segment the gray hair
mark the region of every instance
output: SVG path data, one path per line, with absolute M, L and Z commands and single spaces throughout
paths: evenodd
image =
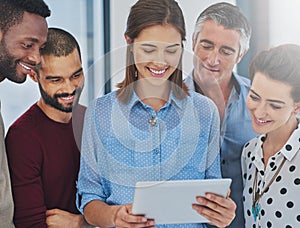
M 240 46 L 239 55 L 249 49 L 249 46 L 251 34 L 251 27 L 247 19 L 238 7 L 228 3 L 222 2 L 220 3 L 214 4 L 205 9 L 199 16 L 196 21 L 193 36 L 194 41 L 196 41 L 199 33 L 202 29 L 204 24 L 207 20 L 212 20 L 226 28 L 226 29 L 235 30 L 241 34 L 240 42 Z

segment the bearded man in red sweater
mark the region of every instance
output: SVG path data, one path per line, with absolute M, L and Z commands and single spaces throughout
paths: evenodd
M 80 140 L 85 107 L 78 104 L 79 97 L 84 83 L 84 76 L 79 45 L 73 36 L 64 30 L 53 28 L 49 28 L 46 46 L 41 51 L 41 63 L 30 76 L 39 86 L 41 97 L 38 102 L 34 104 L 19 118 L 11 125 L 6 138 L 6 143 L 9 167 L 11 174 L 12 187 L 15 206 L 14 223 L 17 228 L 33 227 L 83 227 L 88 226 L 75 206 L 76 192 L 76 183 L 79 167 L 80 156 L 79 145 L 75 139 Z

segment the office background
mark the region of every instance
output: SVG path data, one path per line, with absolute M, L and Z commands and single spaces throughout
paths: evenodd
M 130 8 L 137 0 L 45 0 L 52 12 L 50 17 L 47 19 L 49 27 L 57 27 L 65 29 L 74 35 L 78 41 L 81 47 L 84 71 L 85 73 L 85 87 L 79 103 L 86 105 L 95 98 L 115 89 L 115 84 L 123 79 L 125 66 L 125 53 L 126 43 L 123 35 L 126 27 L 126 21 Z M 297 28 L 300 21 L 300 1 L 290 0 L 231 0 L 225 1 L 239 6 L 251 23 L 253 29 L 253 33 L 249 51 L 241 63 L 236 67 L 236 71 L 247 77 L 248 67 L 249 63 L 255 54 L 261 50 L 283 43 L 293 43 L 300 44 L 300 29 Z M 0 90 L 1 108 L 6 130 L 7 130 L 11 123 L 34 103 L 39 99 L 39 93 L 37 85 L 28 77 L 26 83 L 19 85 L 6 80 L 0 83 Z M 183 11 L 186 20 L 187 38 L 185 44 L 185 50 L 183 68 L 183 72 L 185 76 L 192 70 L 192 40 L 191 36 L 193 31 L 194 22 L 201 11 L 208 6 L 219 1 L 215 0 L 177 0 Z

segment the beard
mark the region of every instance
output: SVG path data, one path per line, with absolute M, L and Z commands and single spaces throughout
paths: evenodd
M 46 104 L 58 110 L 63 112 L 68 113 L 72 112 L 73 108 L 74 107 L 78 104 L 80 95 L 82 90 L 82 89 L 83 88 L 79 87 L 70 94 L 68 93 L 55 94 L 54 96 L 49 95 L 42 87 L 40 83 L 38 83 L 41 95 Z M 59 104 L 58 98 L 63 97 L 74 96 L 76 95 L 74 102 L 69 104 L 66 106 L 65 106 L 60 103 Z
M 26 77 L 19 78 L 17 74 L 16 65 L 17 67 L 17 62 L 14 57 L 9 52 L 4 41 L 4 38 L 2 38 L 0 45 L 0 76 L 6 78 L 11 81 L 18 83 L 23 83 L 26 79 Z

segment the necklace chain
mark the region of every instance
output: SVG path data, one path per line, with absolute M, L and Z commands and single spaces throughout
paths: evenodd
M 286 160 L 285 156 L 284 158 L 276 172 L 273 176 L 269 183 L 266 186 L 261 192 L 259 195 L 258 190 L 257 178 L 258 174 L 258 170 L 256 167 L 255 177 L 253 183 L 252 202 L 253 200 L 252 209 L 252 213 L 254 217 L 255 222 L 258 216 L 259 216 L 260 210 L 259 201 L 260 199 L 264 194 L 273 182 L 278 175 Z

